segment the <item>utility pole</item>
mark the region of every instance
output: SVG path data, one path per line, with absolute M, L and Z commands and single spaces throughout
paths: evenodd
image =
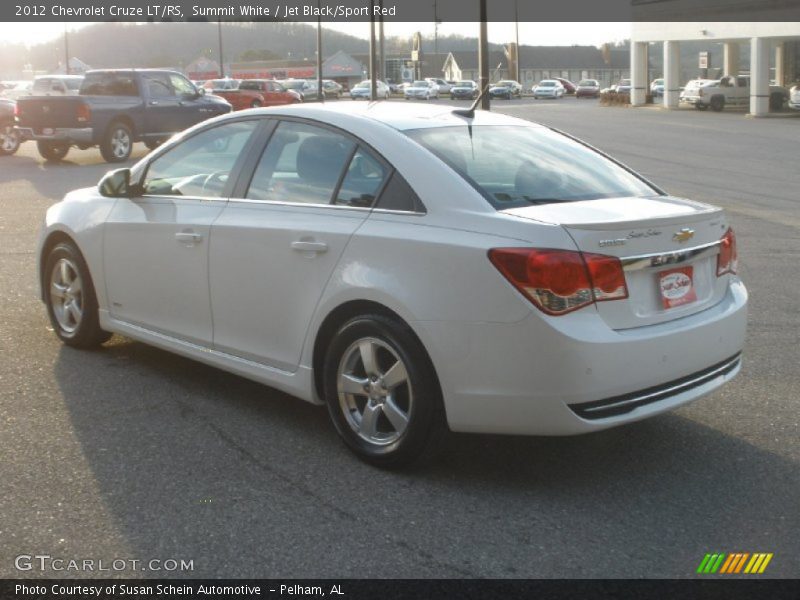
M 479 42 L 479 65 L 481 96 L 481 110 L 490 110 L 490 98 L 487 89 L 490 81 L 489 72 L 489 59 L 488 38 L 487 15 L 487 0 L 479 0 L 480 4 L 480 19 Z
M 221 23 L 221 18 L 218 22 L 218 34 L 219 56 L 219 60 L 220 78 L 225 78 L 224 72 L 223 43 Z
M 386 68 L 385 45 L 384 25 L 383 8 L 383 0 L 379 0 L 379 5 L 381 10 L 381 14 L 379 18 L 379 40 L 380 62 L 380 67 L 379 74 L 382 81 L 386 82 Z
M 519 36 L 519 27 L 518 4 L 518 0 L 515 0 L 515 23 L 516 45 L 516 81 L 521 83 L 520 51 Z
M 322 57 L 322 42 L 321 19 L 320 0 L 317 3 L 319 13 L 317 27 L 317 78 L 318 100 L 324 103 L 325 99 L 324 88 L 323 90 Z
M 67 27 L 66 21 L 64 24 L 64 34 L 65 56 L 65 74 L 68 75 L 70 74 L 69 55 L 68 36 Z
M 437 0 L 434 0 L 434 22 L 435 28 L 434 49 L 434 53 L 437 58 L 433 60 L 438 60 L 438 27 L 439 23 L 438 16 L 438 4 Z
M 373 101 L 377 100 L 376 47 L 375 25 L 374 10 L 374 0 L 370 0 L 370 48 L 369 59 L 370 89 L 370 100 Z

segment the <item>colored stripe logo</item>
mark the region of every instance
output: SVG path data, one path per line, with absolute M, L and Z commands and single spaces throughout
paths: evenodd
M 697 569 L 695 573 L 702 574 L 763 574 L 767 566 L 773 557 L 773 553 L 708 553 L 704 557 Z

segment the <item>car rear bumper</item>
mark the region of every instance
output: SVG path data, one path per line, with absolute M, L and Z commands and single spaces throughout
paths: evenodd
M 55 128 L 46 134 L 41 129 L 38 134 L 35 129 L 28 127 L 16 127 L 21 137 L 26 140 L 67 142 L 72 143 L 85 144 L 89 144 L 93 143 L 93 128 Z
M 733 378 L 740 369 L 740 355 L 745 339 L 747 294 L 742 282 L 734 280 L 721 303 L 695 314 L 666 323 L 622 331 L 611 330 L 592 307 L 566 317 L 546 317 L 533 310 L 525 320 L 514 324 L 490 323 L 425 322 L 416 324 L 436 366 L 442 386 L 449 426 L 454 431 L 509 434 L 566 435 L 585 433 L 647 418 L 700 398 Z

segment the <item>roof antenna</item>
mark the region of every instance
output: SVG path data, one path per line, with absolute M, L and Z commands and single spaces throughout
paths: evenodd
M 466 118 L 473 119 L 475 115 L 475 111 L 477 107 L 480 103 L 484 95 L 488 90 L 491 84 L 487 84 L 485 87 L 472 104 L 469 109 L 456 109 L 452 111 L 453 114 L 466 117 Z

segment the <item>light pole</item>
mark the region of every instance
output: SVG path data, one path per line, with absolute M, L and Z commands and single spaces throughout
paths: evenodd
M 480 4 L 480 19 L 479 42 L 479 64 L 481 99 L 481 109 L 486 110 L 490 110 L 490 98 L 487 90 L 489 83 L 489 59 L 488 38 L 487 15 L 487 0 L 479 0 Z
M 65 74 L 68 75 L 70 74 L 69 55 L 68 36 L 67 27 L 66 21 L 64 24 L 64 34 L 65 56 Z
M 317 78 L 318 100 L 324 103 L 325 97 L 323 86 L 322 63 L 322 42 L 321 19 L 320 0 L 317 3 L 319 14 L 317 26 Z
M 516 81 L 521 83 L 520 53 L 519 34 L 519 27 L 518 4 L 518 0 L 515 0 L 515 25 L 516 47 L 516 63 L 515 61 L 516 69 Z
M 218 34 L 219 56 L 220 62 L 219 66 L 220 72 L 220 78 L 224 78 L 224 72 L 223 43 L 221 23 L 221 18 L 218 22 Z
M 375 19 L 374 14 L 374 0 L 370 0 L 370 42 L 369 63 L 370 85 L 370 100 L 373 101 L 377 100 L 376 53 Z

